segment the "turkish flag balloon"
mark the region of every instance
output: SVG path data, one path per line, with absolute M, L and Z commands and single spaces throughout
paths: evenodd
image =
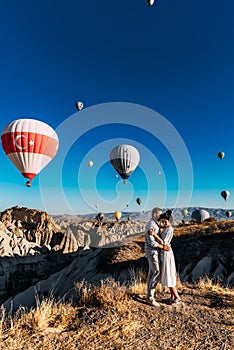
M 2 146 L 4 151 L 8 157 L 25 178 L 27 178 L 31 181 L 52 159 L 57 152 L 59 143 L 57 134 L 50 126 L 43 122 L 32 119 L 18 119 L 7 125 L 2 132 Z

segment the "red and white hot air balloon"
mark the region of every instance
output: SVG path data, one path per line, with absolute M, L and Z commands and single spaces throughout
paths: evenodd
M 229 218 L 230 217 L 232 216 L 232 212 L 230 211 L 226 211 L 225 215 Z
M 47 123 L 32 119 L 18 119 L 10 123 L 3 129 L 1 137 L 3 150 L 11 161 L 25 178 L 29 179 L 26 184 L 29 188 L 32 180 L 53 158 L 57 152 L 59 141 L 56 133 Z

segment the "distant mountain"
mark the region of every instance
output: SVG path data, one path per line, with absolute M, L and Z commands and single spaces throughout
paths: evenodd
M 203 209 L 209 212 L 210 216 L 215 218 L 218 220 L 229 220 L 226 216 L 226 211 L 231 211 L 233 214 L 230 219 L 234 218 L 234 209 L 209 208 L 207 207 L 187 207 L 188 214 L 185 218 L 182 214 L 182 208 L 166 208 L 162 211 L 169 209 L 173 210 L 173 216 L 175 223 L 176 223 L 184 219 L 190 221 L 192 212 L 198 209 Z M 138 211 L 136 212 L 122 212 L 121 221 L 136 221 L 147 222 L 151 217 L 151 211 Z M 97 213 L 91 213 L 93 214 L 77 215 L 71 215 L 67 214 L 57 215 L 52 215 L 53 219 L 57 222 L 62 221 L 79 222 L 85 219 L 95 220 Z M 113 213 L 105 213 L 105 220 L 113 220 L 115 221 Z

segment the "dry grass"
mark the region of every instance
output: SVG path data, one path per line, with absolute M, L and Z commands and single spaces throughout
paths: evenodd
M 112 278 L 107 279 L 102 281 L 100 285 L 89 285 L 85 282 L 77 283 L 76 288 L 79 300 L 78 305 L 88 307 L 103 307 L 101 308 L 116 306 L 114 307 L 118 307 L 123 304 L 126 299 L 126 290 L 125 286 L 122 286 Z
M 34 350 L 77 349 L 168 349 L 218 349 L 233 350 L 234 338 L 233 307 L 234 294 L 233 290 L 212 284 L 210 280 L 206 279 L 193 286 L 178 284 L 178 289 L 184 302 L 177 306 L 168 305 L 164 299 L 168 296 L 168 292 L 159 287 L 157 293 L 161 301 L 161 308 L 155 308 L 145 304 L 145 277 L 143 272 L 131 270 L 132 280 L 130 284 L 123 286 L 111 279 L 104 280 L 100 285 L 89 285 L 84 282 L 77 284 L 76 288 L 80 299 L 77 305 L 67 304 L 56 302 L 51 298 L 45 300 L 34 310 L 27 312 L 22 309 L 12 318 L 7 318 L 3 309 L 0 327 L 0 349 L 7 349 L 11 350 L 20 349 Z
M 216 234 L 226 232 L 233 233 L 234 231 L 234 220 L 218 220 L 211 218 L 209 219 L 211 220 L 205 220 L 205 221 L 201 223 L 197 223 L 197 222 L 191 220 L 189 224 L 175 227 L 174 232 L 175 237 L 178 237 L 182 235 L 192 234 L 207 235 L 211 234 L 216 233 Z
M 130 283 L 128 287 L 128 292 L 132 294 L 143 295 L 147 294 L 146 293 L 146 282 L 145 284 L 146 278 L 146 272 L 140 269 L 136 270 L 133 268 L 132 267 L 129 271 L 130 275 Z
M 222 295 L 229 295 L 234 297 L 234 293 L 233 289 L 229 289 L 231 288 L 221 286 L 219 283 L 215 283 L 208 277 L 204 277 L 206 278 L 201 279 L 197 282 L 195 286 L 199 289 L 201 290 L 210 291 L 221 294 Z

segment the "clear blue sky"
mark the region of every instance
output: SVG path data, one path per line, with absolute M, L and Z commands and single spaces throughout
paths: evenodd
M 201 206 L 227 208 L 234 208 L 234 143 L 233 139 L 234 121 L 233 95 L 234 91 L 234 3 L 230 0 L 217 1 L 212 0 L 180 1 L 158 0 L 152 7 L 148 7 L 144 0 L 94 1 L 73 0 L 9 1 L 0 2 L 0 125 L 1 131 L 10 121 L 21 118 L 33 118 L 46 122 L 57 130 L 60 140 L 60 147 L 55 159 L 34 179 L 32 188 L 25 188 L 25 180 L 0 149 L 0 210 L 16 205 L 46 210 L 50 213 L 86 213 L 101 210 L 107 211 L 122 210 L 150 210 L 154 205 L 169 206 Z M 125 186 L 109 163 L 109 152 L 117 143 L 130 143 L 139 149 L 141 156 L 140 164 Z M 74 102 L 81 100 L 86 108 L 80 112 L 75 111 Z M 226 203 L 220 195 L 221 190 L 229 190 L 232 194 Z M 165 128 L 161 134 L 157 122 L 161 115 L 165 122 Z M 144 198 L 141 208 L 135 202 L 136 197 Z M 217 156 L 218 151 L 224 151 L 226 155 L 222 161 Z M 91 169 L 87 167 L 87 161 L 92 158 L 94 165 Z M 120 121 L 115 117 L 119 107 L 121 103 Z M 155 123 L 148 124 L 155 111 Z M 192 164 L 192 178 L 187 179 Z M 103 122 L 109 113 L 110 123 Z M 131 112 L 137 115 L 135 122 Z M 72 134 L 73 142 L 68 144 Z M 176 148 L 173 154 L 173 140 Z M 156 174 L 158 170 L 162 171 L 161 175 Z M 177 203 L 178 192 L 180 197 Z

